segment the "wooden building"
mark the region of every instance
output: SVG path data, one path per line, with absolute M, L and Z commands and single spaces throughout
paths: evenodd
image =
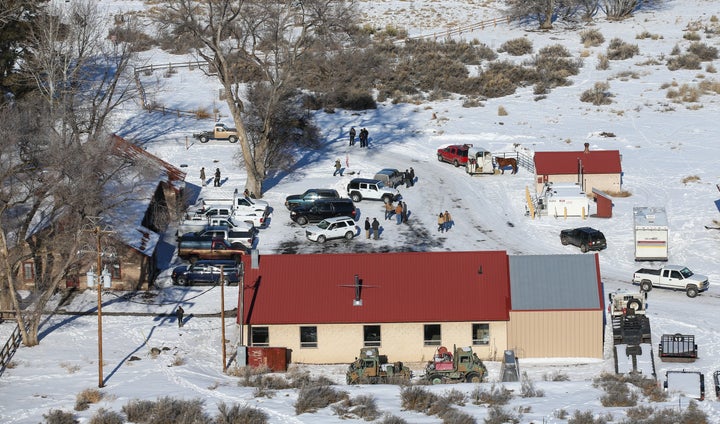
M 353 361 L 361 347 L 373 346 L 389 357 L 405 361 L 428 361 L 439 346 L 471 346 L 482 359 L 499 360 L 506 349 L 517 349 L 522 357 L 583 357 L 602 358 L 602 326 L 603 300 L 597 255 L 560 255 L 536 257 L 509 257 L 505 251 L 477 251 L 473 252 L 425 252 L 337 254 L 245 256 L 244 289 L 240 296 L 238 321 L 243 324 L 244 344 L 249 346 L 284 347 L 291 351 L 292 361 L 307 363 L 341 363 Z
M 596 189 L 611 193 L 618 193 L 622 191 L 622 175 L 621 156 L 618 150 L 590 150 L 589 143 L 585 143 L 585 150 L 578 151 L 535 152 L 534 157 L 536 192 L 541 193 L 547 183 L 574 183 L 581 186 L 582 191 L 589 193 Z

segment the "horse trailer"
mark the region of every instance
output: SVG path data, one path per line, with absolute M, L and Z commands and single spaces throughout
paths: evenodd
M 668 221 L 664 207 L 636 207 L 633 209 L 634 221 L 635 261 L 668 261 Z

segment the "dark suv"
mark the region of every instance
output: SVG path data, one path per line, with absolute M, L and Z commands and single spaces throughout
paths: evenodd
M 339 199 L 331 199 L 317 200 L 311 206 L 301 207 L 297 207 L 291 210 L 290 214 L 290 218 L 297 223 L 301 225 L 305 225 L 312 222 L 319 222 L 327 218 L 342 216 L 348 216 L 354 219 L 356 214 L 356 209 L 351 199 L 341 198 Z
M 199 260 L 190 266 L 185 265 L 176 267 L 173 271 L 171 277 L 174 284 L 185 286 L 193 283 L 216 284 L 220 282 L 220 269 L 224 275 L 224 282 L 229 285 L 238 283 L 239 279 L 239 265 L 233 260 Z
M 308 189 L 303 194 L 286 196 L 285 206 L 290 210 L 294 209 L 295 207 L 312 205 L 316 200 L 323 199 L 336 199 L 340 198 L 339 193 L 333 189 Z
M 583 253 L 589 250 L 604 250 L 607 246 L 604 234 L 598 230 L 588 227 L 583 227 L 579 228 L 562 230 L 560 234 L 560 239 L 562 244 L 565 245 L 571 244 L 575 246 L 578 246 Z

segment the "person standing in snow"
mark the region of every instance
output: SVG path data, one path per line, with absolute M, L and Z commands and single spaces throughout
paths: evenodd
M 407 223 L 408 213 L 407 206 L 405 202 L 402 202 L 402 219 L 401 217 L 402 223 Z
M 219 168 L 216 168 L 215 174 L 214 177 L 214 186 L 216 187 L 220 187 L 221 175 Z
M 366 234 L 366 239 L 370 239 L 370 236 L 371 224 L 368 217 L 367 216 L 365 222 L 364 226 Z
M 378 240 L 379 238 L 379 227 L 380 225 L 376 218 L 373 218 L 373 221 L 371 225 L 373 230 L 374 236 L 374 240 Z
M 402 221 L 402 213 L 403 211 L 402 202 L 399 201 L 395 208 L 395 211 L 397 223 L 398 226 Z
M 181 328 L 182 328 L 184 324 L 183 322 L 184 310 L 182 307 L 183 306 L 178 306 L 176 313 L 178 323 L 178 327 Z
M 349 132 L 350 140 L 349 145 L 352 146 L 353 146 L 355 142 L 356 132 L 355 128 L 353 127 L 352 126 Z
M 453 222 L 451 216 L 447 210 L 444 213 L 444 223 L 445 231 L 449 231 L 453 224 Z
M 394 211 L 394 208 L 392 204 L 392 201 L 388 201 L 384 203 L 385 209 L 385 220 L 386 220 L 390 219 Z
M 409 170 L 406 169 L 404 173 L 403 174 L 403 179 L 406 185 L 406 189 L 407 188 L 411 187 L 412 183 L 411 184 L 411 179 Z
M 411 187 L 414 186 L 415 173 L 413 168 L 411 166 L 409 169 L 410 181 L 410 185 Z
M 439 232 L 443 233 L 445 228 L 445 218 L 443 213 L 441 212 L 440 211 L 438 218 L 437 223 L 438 221 L 438 232 Z
M 333 176 L 337 175 L 339 172 L 341 177 L 342 175 L 341 169 L 342 167 L 340 160 L 341 159 L 336 159 L 334 167 L 335 167 L 335 172 L 334 170 Z
M 201 183 L 203 187 L 206 186 L 206 176 L 205 169 L 203 166 L 200 171 L 200 175 Z

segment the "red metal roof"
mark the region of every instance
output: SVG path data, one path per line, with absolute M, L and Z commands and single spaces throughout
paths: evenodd
M 251 269 L 249 254 L 244 257 L 245 267 L 245 323 L 257 325 L 284 324 L 431 322 L 492 321 L 509 321 L 510 298 L 508 257 L 505 251 L 478 252 L 422 252 L 288 255 L 260 255 L 258 269 Z M 361 295 L 362 306 L 353 306 L 355 274 L 362 283 Z
M 599 151 L 589 150 L 591 151 L 547 152 L 536 152 L 534 156 L 536 175 L 578 174 L 580 163 L 584 174 L 613 174 L 622 172 L 621 159 L 620 154 L 618 150 L 609 150 Z

